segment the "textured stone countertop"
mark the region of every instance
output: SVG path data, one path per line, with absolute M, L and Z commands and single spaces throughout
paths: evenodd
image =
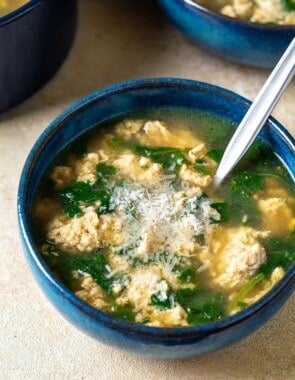
M 273 319 L 257 332 L 241 342 L 218 352 L 201 357 L 184 360 L 153 360 L 134 357 L 98 343 L 76 329 L 51 306 L 39 289 L 28 268 L 19 241 L 16 217 L 16 195 L 20 173 L 26 157 L 35 140 L 48 124 L 69 104 L 88 93 L 112 83 L 138 77 L 173 76 L 197 79 L 225 87 L 251 99 L 255 96 L 267 77 L 268 71 L 249 68 L 223 61 L 207 53 L 191 43 L 167 21 L 157 8 L 155 1 L 147 0 L 117 1 L 80 0 L 79 28 L 73 48 L 67 60 L 54 78 L 40 91 L 21 105 L 0 116 L 0 269 L 0 379 L 7 379 L 156 379 L 263 379 L 295 379 L 295 361 L 294 296 Z M 273 114 L 294 136 L 295 132 L 295 82 L 293 80 Z

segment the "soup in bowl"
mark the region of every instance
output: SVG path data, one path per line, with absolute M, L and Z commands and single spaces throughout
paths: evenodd
M 285 8 L 278 10 L 279 4 L 292 3 L 292 0 L 288 1 L 271 0 L 267 1 L 220 0 L 157 0 L 160 6 L 175 25 L 192 40 L 207 50 L 227 60 L 261 68 L 273 68 L 295 35 L 294 9 L 284 10 Z M 273 12 L 271 10 L 277 2 L 277 6 Z M 260 3 L 263 9 L 257 8 Z
M 202 83 L 175 79 L 158 79 L 127 83 L 99 91 L 77 104 L 58 119 L 45 131 L 31 152 L 23 172 L 19 192 L 19 213 L 21 233 L 26 253 L 36 277 L 50 299 L 64 315 L 88 333 L 105 342 L 148 356 L 177 357 L 191 356 L 214 350 L 242 338 L 265 322 L 287 299 L 294 285 L 294 182 L 288 170 L 294 160 L 294 148 L 289 136 L 272 120 L 245 158 L 218 191 L 212 185 L 212 178 L 226 144 L 238 122 L 249 105 L 247 101 L 225 90 Z
M 295 4 L 294 0 L 222 0 L 200 0 L 195 2 L 220 13 L 224 15 L 235 18 L 252 22 L 267 24 L 288 25 L 295 25 Z
M 0 17 L 13 11 L 22 6 L 30 1 L 31 0 L 0 0 Z

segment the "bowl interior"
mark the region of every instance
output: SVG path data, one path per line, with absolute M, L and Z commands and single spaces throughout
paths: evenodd
M 32 187 L 28 199 L 27 205 L 31 205 L 37 186 L 44 172 L 50 165 L 61 151 L 82 135 L 98 125 L 117 118 L 147 110 L 186 108 L 221 117 L 225 120 L 232 123 L 233 129 L 240 122 L 249 106 L 250 102 L 243 98 L 231 92 L 209 84 L 198 82 L 182 80 L 159 80 L 142 82 L 138 84 L 130 82 L 125 85 L 117 85 L 90 95 L 69 108 L 48 127 L 40 137 L 31 152 L 28 161 L 31 165 L 27 179 Z M 289 170 L 291 176 L 295 177 L 295 163 L 293 139 L 284 128 L 271 118 L 258 137 L 272 147 L 275 153 Z
M 280 25 L 268 23 L 261 23 L 240 19 L 234 17 L 230 17 L 212 9 L 198 3 L 192 0 L 174 0 L 182 3 L 186 6 L 193 12 L 196 11 L 204 13 L 220 19 L 230 23 L 235 23 L 243 25 L 250 28 L 254 28 L 268 30 L 293 30 L 293 33 L 295 33 L 295 25 L 289 24 L 291 25 Z
M 209 329 L 224 328 L 227 324 L 234 323 L 247 317 L 264 306 L 273 297 L 285 287 L 290 279 L 295 276 L 295 265 L 288 271 L 283 280 L 258 302 L 235 315 L 219 321 L 195 327 L 164 329 L 132 324 L 112 317 L 94 309 L 77 298 L 54 277 L 38 253 L 30 231 L 30 218 L 32 205 L 38 186 L 44 173 L 61 151 L 84 133 L 89 131 L 98 124 L 133 113 L 143 111 L 159 109 L 184 108 L 195 110 L 220 117 L 232 123 L 233 127 L 239 123 L 250 104 L 247 100 L 231 92 L 205 83 L 178 79 L 162 78 L 134 81 L 116 85 L 92 94 L 70 107 L 47 128 L 39 138 L 30 153 L 22 173 L 19 190 L 18 201 L 18 210 L 22 232 L 26 234 L 25 238 L 38 264 L 54 284 L 60 288 L 79 307 L 94 315 L 98 320 L 102 319 L 117 328 L 144 333 L 158 335 L 160 330 L 166 337 L 172 335 L 191 336 L 192 331 L 198 332 Z M 260 135 L 261 139 L 271 146 L 276 154 L 285 165 L 294 179 L 295 169 L 294 140 L 276 121 L 270 119 Z
M 21 4 L 12 8 L 11 10 L 6 13 L 5 13 L 1 15 L 0 13 L 0 26 L 16 19 L 25 14 L 29 11 L 37 6 L 42 4 L 44 2 L 41 0 L 28 0 L 23 4 Z

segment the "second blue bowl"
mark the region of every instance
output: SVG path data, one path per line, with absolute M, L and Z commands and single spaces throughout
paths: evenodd
M 199 44 L 207 50 L 220 56 L 225 59 L 244 64 L 264 68 L 273 68 L 295 35 L 295 25 L 282 26 L 278 25 L 262 24 L 247 22 L 228 17 L 205 8 L 197 4 L 191 0 L 158 0 L 159 4 L 167 15 L 180 30 L 195 42 Z

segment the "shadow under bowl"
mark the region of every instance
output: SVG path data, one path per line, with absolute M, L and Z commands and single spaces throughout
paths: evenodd
M 243 64 L 263 68 L 273 68 L 295 35 L 295 25 L 260 24 L 231 18 L 210 10 L 202 6 L 197 4 L 192 0 L 158 0 L 158 3 L 166 14 L 179 29 L 192 40 L 210 52 L 216 54 L 224 59 Z
M 117 84 L 91 94 L 70 107 L 54 121 L 41 135 L 30 152 L 23 169 L 20 181 L 18 195 L 18 214 L 20 235 L 24 251 L 34 276 L 48 298 L 60 313 L 78 328 L 100 341 L 138 355 L 160 358 L 181 358 L 195 356 L 216 350 L 242 339 L 260 327 L 275 314 L 290 296 L 295 286 L 295 265 L 290 268 L 281 281 L 266 295 L 256 303 L 235 315 L 216 322 L 193 327 L 171 328 L 156 328 L 124 321 L 93 308 L 78 298 L 56 278 L 39 253 L 33 237 L 31 225 L 32 205 L 43 175 L 61 151 L 80 136 L 101 123 L 142 111 L 166 109 L 185 109 L 202 112 L 216 116 L 220 116 L 234 125 L 238 124 L 250 105 L 249 101 L 227 90 L 201 82 L 179 79 L 160 78 L 156 79 L 145 79 Z M 271 146 L 273 150 L 285 164 L 294 178 L 295 172 L 294 140 L 278 122 L 270 117 L 259 138 Z

